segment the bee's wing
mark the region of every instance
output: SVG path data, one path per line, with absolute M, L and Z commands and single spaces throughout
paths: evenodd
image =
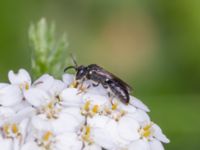
M 108 79 L 113 80 L 117 82 L 122 86 L 126 88 L 129 93 L 132 91 L 132 87 L 125 82 L 115 75 L 106 70 L 101 67 L 97 65 L 93 64 L 93 66 L 97 72 L 97 73 L 102 75 L 103 76 L 104 76 Z
M 128 84 L 122 80 L 118 77 L 114 75 L 111 73 L 110 73 L 112 77 L 112 79 L 119 83 L 121 85 L 125 87 L 129 93 L 132 91 L 132 87 Z

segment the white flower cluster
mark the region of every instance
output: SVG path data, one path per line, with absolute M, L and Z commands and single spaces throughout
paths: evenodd
M 16 75 L 13 71 L 10 71 L 8 75 L 10 83 L 0 83 L 0 149 L 3 150 L 162 150 L 164 149 L 161 142 L 166 143 L 170 142 L 162 132 L 159 126 L 152 122 L 147 114 L 149 110 L 141 101 L 132 96 L 131 96 L 129 105 L 125 105 L 115 98 L 111 100 L 108 96 L 107 91 L 100 85 L 97 87 L 89 86 L 91 81 L 86 81 L 82 86 L 75 81 L 74 75 L 66 74 L 63 75 L 63 80 L 58 80 L 47 74 L 42 75 L 39 79 L 32 83 L 29 73 L 25 69 L 20 69 Z

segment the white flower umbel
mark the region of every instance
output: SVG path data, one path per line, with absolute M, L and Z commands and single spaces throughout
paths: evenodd
M 100 85 L 96 87 L 92 86 L 92 81 L 85 81 L 82 85 L 75 80 L 75 76 L 71 74 L 63 74 L 63 80 L 56 79 L 52 76 L 45 74 L 40 77 L 36 81 L 32 82 L 30 75 L 26 70 L 20 69 L 17 74 L 10 70 L 8 75 L 10 83 L 0 83 L 0 147 L 4 150 L 104 150 L 163 150 L 164 148 L 162 143 L 169 143 L 169 141 L 158 125 L 152 122 L 148 114 L 149 108 L 137 98 L 130 96 L 130 103 L 126 105 L 116 98 L 110 98 L 107 93 L 108 91 Z
M 17 112 L 13 109 L 11 108 L 0 107 L 0 145 L 1 149 L 8 150 L 20 150 L 22 145 L 25 143 L 26 136 L 28 135 L 27 128 L 28 128 L 31 117 L 34 116 L 35 112 L 35 111 L 32 107 L 28 107 L 24 108 Z

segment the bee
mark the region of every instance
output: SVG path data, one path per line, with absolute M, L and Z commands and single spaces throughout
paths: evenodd
M 119 100 L 125 104 L 129 104 L 130 97 L 129 95 L 132 90 L 131 86 L 130 86 L 119 78 L 113 74 L 101 67 L 95 64 L 91 64 L 87 66 L 82 65 L 78 66 L 75 60 L 73 59 L 74 64 L 75 64 L 74 66 L 70 66 L 66 68 L 65 68 L 64 72 L 65 72 L 70 69 L 74 69 L 76 72 L 76 77 L 75 77 L 77 81 L 81 81 L 83 82 L 86 80 L 91 80 L 94 82 L 93 86 L 95 87 L 99 85 L 100 84 L 106 89 L 110 89 L 110 90 L 114 96 L 118 98 Z

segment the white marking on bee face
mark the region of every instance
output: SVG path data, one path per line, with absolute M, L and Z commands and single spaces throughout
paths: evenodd
M 90 76 L 92 73 L 92 71 L 89 71 Z
M 110 79 L 106 78 L 106 82 L 110 81 L 108 80 Z

